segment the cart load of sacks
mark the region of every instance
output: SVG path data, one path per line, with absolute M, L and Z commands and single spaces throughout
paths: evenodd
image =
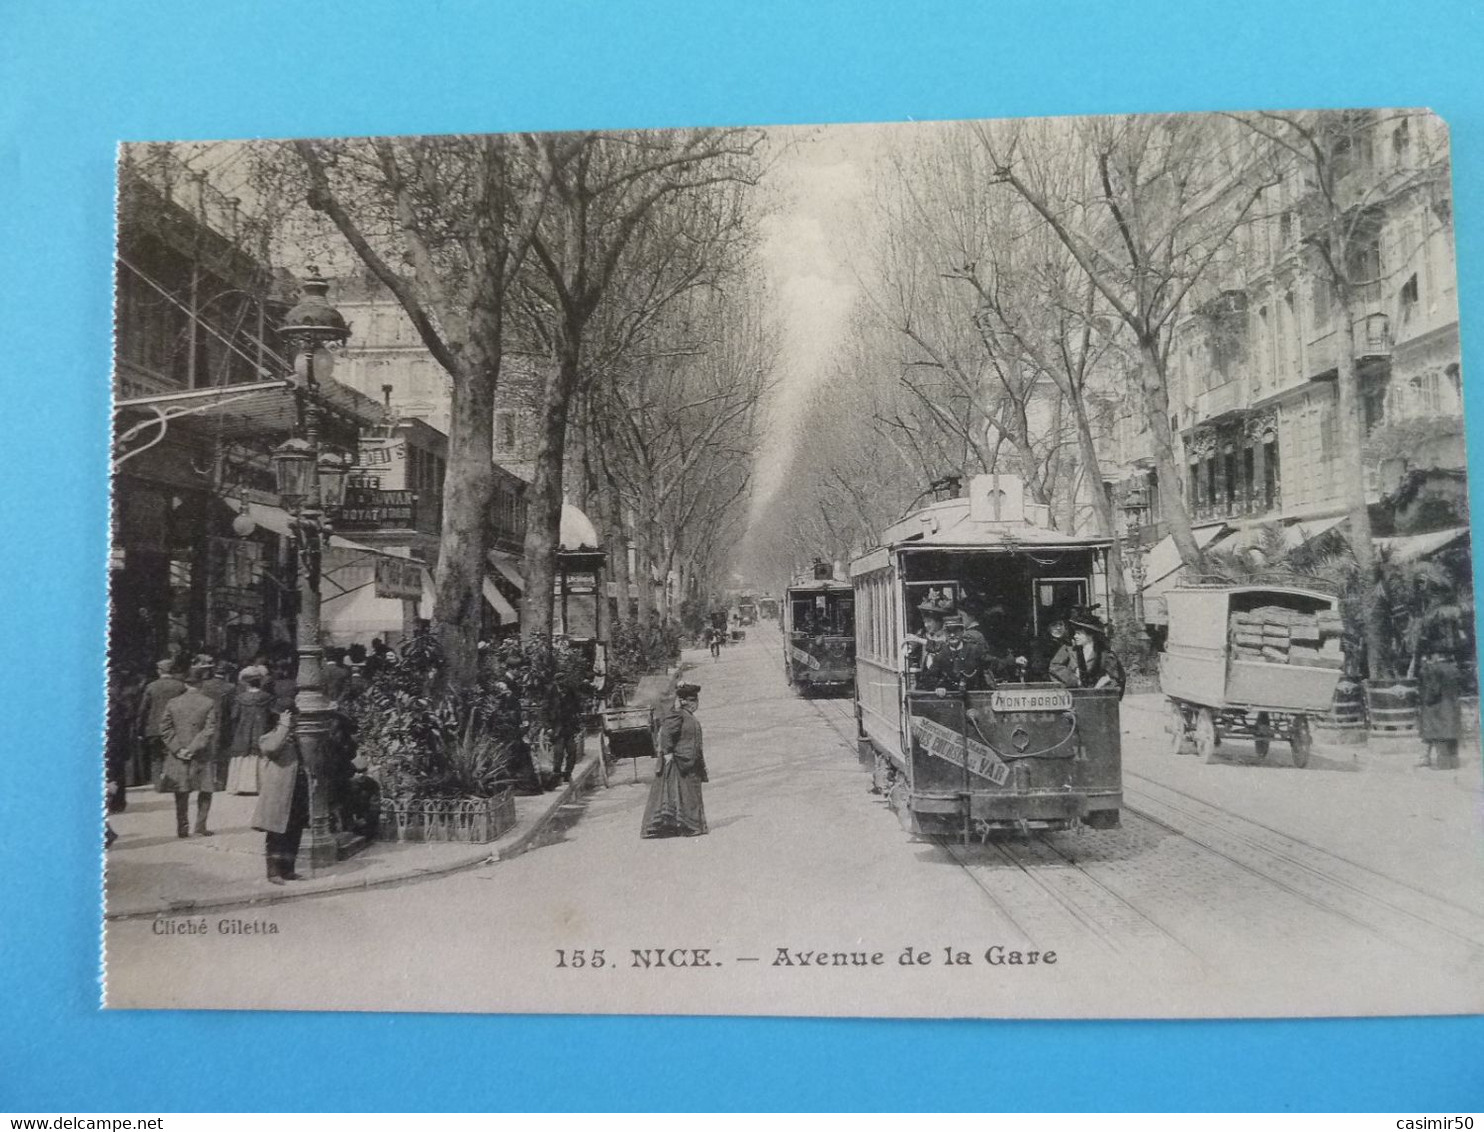
M 1239 660 L 1335 668 L 1344 667 L 1342 616 L 1336 611 L 1324 610 L 1310 615 L 1279 606 L 1266 606 L 1247 612 L 1232 613 L 1229 624 L 1234 659 Z

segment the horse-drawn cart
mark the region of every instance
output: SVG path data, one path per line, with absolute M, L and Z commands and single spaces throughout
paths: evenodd
M 1175 753 L 1181 752 L 1189 738 L 1200 756 L 1210 760 L 1225 735 L 1252 738 L 1257 756 L 1265 758 L 1274 739 L 1288 742 L 1294 766 L 1305 767 L 1312 745 L 1310 719 L 1328 713 L 1343 670 L 1342 629 L 1336 596 L 1305 585 L 1197 584 L 1175 588 L 1168 593 L 1169 633 L 1166 649 L 1160 660 L 1160 685 L 1169 702 L 1169 725 Z

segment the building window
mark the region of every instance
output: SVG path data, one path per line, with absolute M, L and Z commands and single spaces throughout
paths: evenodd
M 1391 140 L 1393 157 L 1396 165 L 1400 167 L 1406 165 L 1410 148 L 1410 137 L 1409 122 L 1405 119 L 1392 131 Z
M 1409 325 L 1413 320 L 1416 313 L 1419 300 L 1418 277 L 1415 273 L 1409 277 L 1400 290 L 1401 320 L 1403 326 Z
M 1234 508 L 1239 497 L 1238 462 L 1238 456 L 1234 449 L 1228 448 L 1223 459 L 1223 469 L 1225 480 L 1225 495 L 1224 502 L 1228 509 Z
M 513 454 L 516 449 L 516 434 L 515 413 L 510 410 L 497 410 L 494 415 L 494 447 L 496 454 Z
M 1314 280 L 1312 292 L 1315 322 L 1317 326 L 1323 327 L 1328 325 L 1332 318 L 1334 295 L 1333 283 L 1328 277 L 1319 277 Z
M 1243 449 L 1242 466 L 1243 502 L 1250 507 L 1256 503 L 1258 498 L 1258 490 L 1255 480 L 1255 449 L 1249 444 Z
M 1270 440 L 1265 440 L 1263 445 L 1264 459 L 1263 501 L 1265 511 L 1274 509 L 1279 505 L 1281 481 L 1280 477 L 1279 448 L 1276 435 Z

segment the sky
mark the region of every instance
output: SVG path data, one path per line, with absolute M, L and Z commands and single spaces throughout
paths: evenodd
M 758 455 L 749 522 L 755 523 L 780 485 L 798 438 L 795 429 L 812 388 L 831 372 L 839 359 L 858 291 L 856 276 L 859 264 L 870 243 L 871 209 L 871 169 L 884 133 L 879 126 L 841 125 L 771 131 L 782 151 L 770 175 L 774 206 L 762 223 L 763 240 L 760 255 L 780 332 L 781 361 L 768 432 Z

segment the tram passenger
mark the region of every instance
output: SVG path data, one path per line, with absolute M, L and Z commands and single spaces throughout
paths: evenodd
M 964 620 L 960 615 L 954 614 L 945 619 L 946 642 L 930 656 L 928 665 L 922 675 L 920 687 L 935 690 L 940 696 L 948 693 L 994 687 L 987 668 L 988 658 L 986 651 L 979 642 L 966 640 Z
M 1045 671 L 1050 678 L 1068 687 L 1078 687 L 1079 675 L 1073 649 L 1068 639 L 1067 627 L 1065 621 L 1057 620 L 1050 625 L 1048 632 L 1050 643 L 1046 648 L 1049 655 Z
M 1105 626 L 1094 616 L 1084 620 L 1072 618 L 1074 655 L 1078 676 L 1077 686 L 1087 688 L 1116 688 L 1120 699 L 1124 693 L 1126 677 L 1122 664 L 1108 644 Z
M 936 604 L 925 602 L 918 609 L 922 624 L 920 633 L 908 634 L 902 642 L 909 671 L 928 668 L 931 655 L 943 645 L 946 639 L 943 627 L 944 614 Z

